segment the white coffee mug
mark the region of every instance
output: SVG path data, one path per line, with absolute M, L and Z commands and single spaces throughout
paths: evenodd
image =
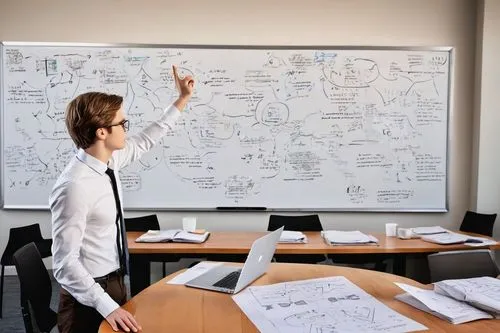
M 385 227 L 386 229 L 386 236 L 391 237 L 396 237 L 397 235 L 397 230 L 398 224 L 396 223 L 386 223 Z
M 183 230 L 188 232 L 192 232 L 196 230 L 196 224 L 197 220 L 196 217 L 183 217 L 182 220 Z

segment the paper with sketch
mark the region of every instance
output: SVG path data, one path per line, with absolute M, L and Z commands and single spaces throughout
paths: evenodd
M 324 239 L 328 244 L 335 245 L 375 245 L 378 243 L 378 239 L 371 235 L 367 235 L 359 231 L 346 231 L 328 230 L 321 233 Z
M 371 332 L 375 333 L 388 332 L 407 332 L 426 329 L 428 328 L 394 311 L 342 276 L 288 282 L 264 286 L 252 286 L 233 296 L 233 299 L 247 316 L 262 333 L 276 332 L 281 333 L 340 332 Z
M 480 319 L 489 319 L 493 318 L 491 315 L 472 306 L 466 303 L 458 301 L 450 297 L 444 296 L 437 293 L 433 290 L 427 290 L 401 283 L 394 283 L 397 285 L 407 293 L 398 295 L 395 298 L 416 308 L 434 315 L 440 318 L 448 321 L 454 324 L 459 324 Z
M 418 235 L 422 235 L 437 234 L 444 233 L 448 232 L 448 230 L 443 228 L 440 226 L 432 226 L 428 227 L 419 227 L 411 228 L 412 232 Z
M 446 295 L 458 300 L 467 302 L 477 307 L 490 312 L 498 316 L 500 315 L 500 279 L 489 277 L 479 277 L 477 278 L 457 279 L 440 281 L 435 283 L 435 291 L 440 294 Z
M 224 263 L 218 262 L 203 261 L 192 267 L 180 274 L 179 274 L 170 280 L 165 283 L 170 284 L 184 284 L 189 281 L 193 279 L 218 266 L 220 266 Z
M 302 232 L 298 231 L 295 231 L 283 230 L 280 237 L 279 242 L 280 243 L 307 243 L 307 239 L 306 235 Z

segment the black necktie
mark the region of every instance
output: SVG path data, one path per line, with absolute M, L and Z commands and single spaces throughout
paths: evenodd
M 114 196 L 116 205 L 117 214 L 115 223 L 117 229 L 116 242 L 118 250 L 120 261 L 120 267 L 126 275 L 129 273 L 129 256 L 127 240 L 123 217 L 121 207 L 118 191 L 116 179 L 113 170 L 107 167 L 106 174 L 110 177 Z

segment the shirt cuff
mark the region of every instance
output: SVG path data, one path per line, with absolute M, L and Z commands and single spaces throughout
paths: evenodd
M 119 305 L 112 299 L 108 293 L 104 292 L 97 302 L 96 310 L 105 318 L 111 313 L 118 308 L 119 308 Z
M 162 116 L 157 122 L 161 127 L 166 128 L 172 128 L 172 127 L 180 116 L 181 115 L 181 111 L 177 109 L 177 107 L 176 106 L 172 104 L 167 108 Z

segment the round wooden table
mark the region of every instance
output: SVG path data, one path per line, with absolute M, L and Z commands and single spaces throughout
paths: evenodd
M 148 333 L 168 332 L 211 333 L 229 332 L 240 333 L 259 332 L 256 328 L 231 298 L 231 295 L 186 287 L 182 285 L 171 285 L 165 283 L 181 271 L 168 276 L 144 290 L 127 302 L 123 307 L 134 315 L 143 328 L 141 332 Z M 423 288 L 427 287 L 410 279 L 376 271 L 325 265 L 316 265 L 272 263 L 266 273 L 251 285 L 264 285 L 299 280 L 333 276 L 344 276 L 352 282 L 388 306 L 401 314 L 418 322 L 429 328 L 426 332 L 465 332 L 469 333 L 478 332 L 484 333 L 491 332 L 500 332 L 500 320 L 482 320 L 464 324 L 454 325 L 396 300 L 394 296 L 403 292 L 394 282 L 400 282 Z M 110 333 L 114 332 L 106 321 L 102 322 L 99 333 Z

